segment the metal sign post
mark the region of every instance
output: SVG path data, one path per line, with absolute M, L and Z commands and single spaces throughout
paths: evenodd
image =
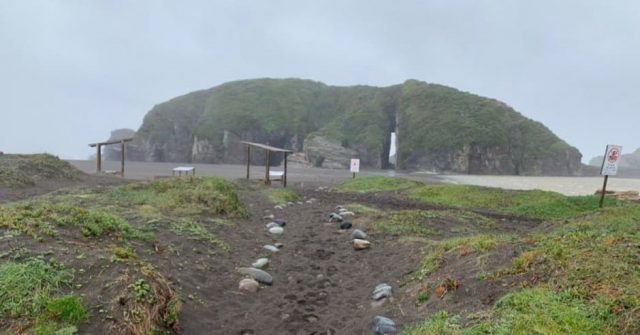
M 358 159 L 351 159 L 350 167 L 350 171 L 352 174 L 352 178 L 354 178 L 356 177 L 356 173 L 360 172 L 359 171 L 360 160 Z
M 601 171 L 601 175 L 603 175 L 604 179 L 600 201 L 599 206 L 601 209 L 603 206 L 604 199 L 606 192 L 606 188 L 608 180 L 609 175 L 617 175 L 618 165 L 621 155 L 622 146 L 616 145 L 607 145 L 605 153 L 603 160 Z

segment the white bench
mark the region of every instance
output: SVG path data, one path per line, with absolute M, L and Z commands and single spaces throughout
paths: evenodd
M 284 178 L 284 171 L 269 171 L 269 177 L 270 181 L 280 181 L 282 182 Z
M 195 177 L 195 167 L 181 166 L 173 168 L 172 173 L 173 176 L 175 176 L 177 172 L 180 177 L 184 171 L 186 176 L 187 175 L 188 175 L 190 171 Z

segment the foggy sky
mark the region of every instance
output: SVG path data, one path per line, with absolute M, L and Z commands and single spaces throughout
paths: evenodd
M 623 145 L 625 154 L 640 147 L 640 1 L 456 1 L 452 0 L 434 1 L 239 1 L 159 1 L 1 0 L 0 5 L 0 151 L 29 153 L 46 151 L 67 158 L 85 158 L 92 152 L 86 144 L 108 138 L 111 129 L 124 127 L 137 129 L 153 105 L 190 91 L 212 87 L 231 80 L 266 77 L 279 78 L 295 77 L 316 80 L 332 85 L 365 84 L 379 86 L 398 84 L 409 78 L 451 86 L 464 91 L 502 100 L 524 115 L 547 125 L 552 131 L 582 152 L 584 161 L 603 153 L 606 143 Z

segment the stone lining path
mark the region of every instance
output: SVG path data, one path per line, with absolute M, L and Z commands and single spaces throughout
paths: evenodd
M 355 214 L 343 206 L 327 208 L 327 204 L 304 199 L 308 201 L 275 206 L 264 211 L 261 223 L 264 234 L 256 239 L 257 252 L 248 250 L 248 259 L 253 259 L 254 268 L 248 268 L 251 264 L 238 264 L 240 286 L 244 286 L 243 300 L 253 299 L 255 303 L 245 307 L 247 312 L 240 316 L 250 320 L 257 313 L 276 320 L 275 325 L 254 326 L 236 330 L 236 334 L 392 334 L 396 327 L 390 319 L 402 312 L 400 306 L 394 306 L 391 296 L 392 287 L 386 282 L 395 283 L 401 277 L 393 266 L 394 253 L 385 253 L 383 248 L 388 247 L 388 241 L 377 241 L 375 236 L 368 235 L 349 221 L 345 217 L 355 218 Z M 261 288 L 255 292 L 245 277 L 253 278 L 262 283 Z M 282 249 L 275 248 L 275 243 L 282 243 Z M 264 278 L 265 274 L 258 267 L 268 272 L 269 278 Z

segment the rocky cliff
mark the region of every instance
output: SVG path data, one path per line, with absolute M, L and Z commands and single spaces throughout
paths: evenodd
M 312 165 L 337 168 L 347 167 L 349 158 L 359 157 L 364 167 L 389 168 L 390 132 L 397 133 L 396 167 L 402 169 L 422 169 L 445 172 L 489 174 L 573 175 L 579 172 L 581 154 L 556 136 L 543 125 L 523 116 L 504 103 L 439 85 L 410 80 L 402 84 L 386 87 L 355 86 L 347 87 L 329 86 L 319 82 L 296 79 L 257 79 L 231 82 L 206 90 L 190 93 L 155 106 L 146 116 L 136 135 L 129 158 L 150 161 L 229 163 L 243 162 L 245 155 L 240 140 L 259 142 L 292 149 L 302 155 Z M 264 163 L 261 155 L 253 155 L 254 164 Z M 276 157 L 274 164 L 279 164 L 281 157 Z

